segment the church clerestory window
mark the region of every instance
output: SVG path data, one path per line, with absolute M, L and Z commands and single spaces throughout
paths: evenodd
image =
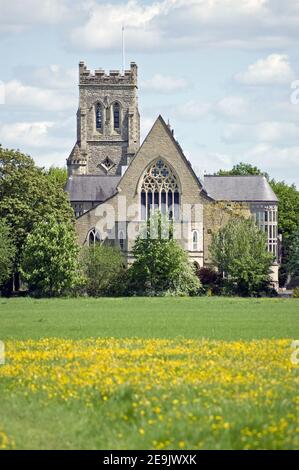
M 113 106 L 113 123 L 115 131 L 120 129 L 120 107 L 119 103 L 115 103 Z
M 103 120 L 103 114 L 102 107 L 100 103 L 99 102 L 96 106 L 96 129 L 98 130 L 102 130 Z
M 160 159 L 153 163 L 145 174 L 142 181 L 140 197 L 141 197 L 141 220 L 147 220 L 152 212 L 159 210 L 164 215 L 168 215 L 169 219 L 174 220 L 179 220 L 180 197 L 178 180 L 176 176 L 167 164 L 161 159 Z

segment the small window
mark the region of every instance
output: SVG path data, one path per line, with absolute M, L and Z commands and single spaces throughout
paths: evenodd
M 100 166 L 102 166 L 105 170 L 108 173 L 115 165 L 115 164 L 108 156 L 101 162 Z
M 192 239 L 192 245 L 193 251 L 198 251 L 198 231 L 194 230 L 193 232 Z
M 84 214 L 83 208 L 83 204 L 74 204 L 73 209 L 74 207 L 75 217 L 77 218 Z
M 98 103 L 96 106 L 96 128 L 97 130 L 101 130 L 102 128 L 102 121 L 103 123 L 102 114 L 102 108 L 101 104 Z
M 113 107 L 113 111 L 114 125 L 114 129 L 117 129 L 117 131 L 120 127 L 120 105 L 117 103 L 115 103 Z
M 124 233 L 123 231 L 119 231 L 119 236 L 118 234 L 119 241 L 119 245 L 121 250 L 123 251 L 124 249 L 125 244 L 124 241 Z

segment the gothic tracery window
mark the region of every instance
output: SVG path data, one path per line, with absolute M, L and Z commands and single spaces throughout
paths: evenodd
M 101 243 L 101 236 L 99 232 L 95 229 L 93 229 L 88 233 L 87 240 L 88 246 L 96 246 L 96 245 Z
M 96 128 L 97 130 L 101 130 L 102 129 L 103 117 L 102 107 L 100 103 L 99 102 L 96 106 Z
M 151 212 L 158 210 L 164 215 L 168 214 L 170 219 L 178 220 L 179 214 L 180 197 L 178 180 L 176 176 L 167 164 L 163 160 L 159 159 L 150 166 L 144 175 L 141 187 L 141 216 L 142 220 L 147 220 L 149 217 Z

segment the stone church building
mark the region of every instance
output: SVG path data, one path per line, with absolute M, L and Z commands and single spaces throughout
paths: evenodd
M 159 116 L 144 141 L 140 146 L 140 117 L 138 107 L 138 95 L 137 66 L 134 62 L 123 74 L 119 71 L 111 71 L 107 75 L 101 68 L 93 73 L 88 70 L 83 61 L 79 63 L 79 108 L 77 114 L 77 141 L 67 161 L 68 173 L 67 191 L 76 216 L 76 229 L 80 245 L 100 243 L 107 239 L 120 247 L 128 263 L 133 262 L 132 249 L 135 239 L 152 211 L 159 210 L 173 221 L 176 237 L 188 252 L 190 260 L 199 267 L 209 264 L 209 245 L 213 229 L 222 226 L 231 214 L 240 211 L 247 216 L 253 216 L 259 226 L 268 235 L 268 248 L 274 255 L 276 260 L 272 268 L 273 285 L 278 286 L 278 265 L 277 198 L 266 179 L 261 176 L 204 176 L 203 181 L 196 175 L 169 125 Z

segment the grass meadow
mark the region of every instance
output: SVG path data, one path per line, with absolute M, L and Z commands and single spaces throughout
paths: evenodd
M 291 299 L 171 298 L 85 299 L 53 299 L 45 300 L 0 298 L 0 339 L 5 345 L 5 364 L 0 366 L 0 449 L 251 449 L 295 449 L 299 447 L 298 436 L 299 427 L 298 366 L 291 362 L 291 341 L 299 338 L 299 300 Z

